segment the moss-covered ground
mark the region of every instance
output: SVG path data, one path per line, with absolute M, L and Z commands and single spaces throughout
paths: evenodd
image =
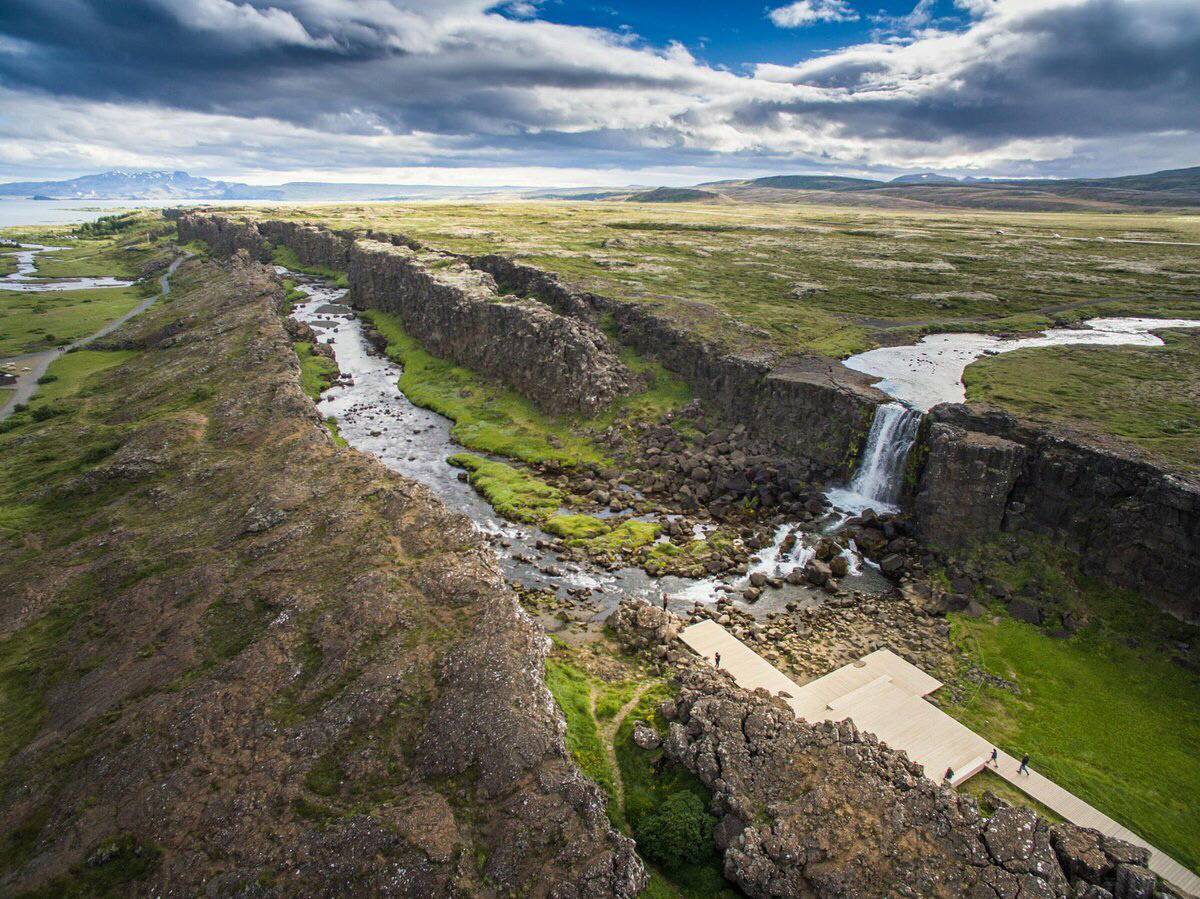
M 1030 541 L 1031 554 L 1013 562 L 995 546 L 979 550 L 993 578 L 1018 592 L 1033 580 L 1058 609 L 1088 623 L 1066 640 L 1046 635 L 1035 626 L 1015 621 L 999 610 L 976 621 L 961 615 L 953 619 L 953 640 L 974 664 L 1016 686 L 1015 691 L 965 680 L 959 683 L 960 701 L 948 704 L 945 710 L 1014 756 L 1030 753 L 1031 766 L 1195 870 L 1200 866 L 1200 756 L 1194 750 L 1200 740 L 1200 630 L 1162 614 L 1134 594 L 1078 574 L 1069 555 L 1039 541 Z
M 1063 347 L 1023 350 L 983 359 L 966 368 L 964 376 L 968 400 L 992 403 L 1037 420 L 1066 423 L 1080 429 L 1121 438 L 1177 469 L 1200 473 L 1200 330 L 1181 330 L 1159 334 L 1166 344 L 1161 347 Z M 1191 316 L 1200 320 L 1200 300 Z
M 328 357 L 313 352 L 312 343 L 305 341 L 299 341 L 294 344 L 294 349 L 301 363 L 301 381 L 304 392 L 315 401 L 320 398 L 320 394 L 330 386 L 338 373 L 337 363 Z
M 663 680 L 633 668 L 594 670 L 595 648 L 587 653 L 558 646 L 546 663 L 546 682 L 567 720 L 567 746 L 579 767 L 606 795 L 608 814 L 616 827 L 635 838 L 644 822 L 674 795 L 683 792 L 694 794 L 707 809 L 712 795 L 696 776 L 664 756 L 662 749 L 648 751 L 638 748 L 631 739 L 636 722 L 643 721 L 665 734 L 667 725 L 656 706 L 674 694 L 674 688 Z M 722 875 L 720 858 L 713 849 L 701 862 L 663 869 L 647 861 L 651 882 L 643 896 L 665 899 L 672 896 L 687 899 L 734 899 L 741 895 Z
M 469 483 L 479 492 L 500 515 L 513 520 L 529 523 L 539 523 L 558 510 L 564 502 L 563 492 L 526 471 L 499 461 L 489 460 L 466 452 L 449 457 L 449 462 L 467 471 Z

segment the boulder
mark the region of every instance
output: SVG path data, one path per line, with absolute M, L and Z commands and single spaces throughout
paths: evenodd
M 648 751 L 658 749 L 662 744 L 662 737 L 657 731 L 641 722 L 638 722 L 634 728 L 632 736 L 633 742 L 641 749 Z
M 1028 599 L 1017 597 L 1010 601 L 1007 608 L 1010 615 L 1015 620 L 1038 625 L 1042 623 L 1044 617 L 1040 607 Z

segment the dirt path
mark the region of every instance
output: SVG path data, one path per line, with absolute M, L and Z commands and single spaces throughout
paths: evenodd
M 164 274 L 159 277 L 160 292 L 145 299 L 136 306 L 103 326 L 95 332 L 63 346 L 40 352 L 24 354 L 0 360 L 2 362 L 25 363 L 16 375 L 16 382 L 5 386 L 12 390 L 8 396 L 0 396 L 0 421 L 12 415 L 16 406 L 29 400 L 37 390 L 37 380 L 44 375 L 50 364 L 69 350 L 79 348 L 110 333 L 130 319 L 144 311 L 171 292 L 170 278 L 184 261 L 195 254 L 183 249 L 182 254 L 174 259 Z
M 603 724 L 597 721 L 602 746 L 607 760 L 613 772 L 617 804 L 622 814 L 624 814 L 625 802 L 625 791 L 620 769 L 616 758 L 614 746 L 617 733 L 624 720 L 635 707 L 648 689 L 653 685 L 652 681 L 638 685 L 631 697 L 621 708 L 610 722 Z M 593 686 L 590 693 L 591 710 L 594 718 L 596 717 L 596 705 L 599 692 L 596 686 Z

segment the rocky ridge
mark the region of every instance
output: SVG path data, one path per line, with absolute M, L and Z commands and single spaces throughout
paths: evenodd
M 598 790 L 581 776 L 565 749 L 563 719 L 542 682 L 546 639 L 524 613 L 475 531 L 428 492 L 358 452 L 336 449 L 299 382 L 299 364 L 280 316 L 284 296 L 274 273 L 238 252 L 226 265 L 186 263 L 170 303 L 153 308 L 109 342 L 139 353 L 107 373 L 89 394 L 7 448 L 14 459 L 85 451 L 80 462 L 50 470 L 28 501 L 48 510 L 28 521 L 21 539 L 0 541 L 0 638 L 27 646 L 25 695 L 36 697 L 34 711 L 5 736 L 0 768 L 0 831 L 6 840 L 0 892 L 51 891 L 126 875 L 120 890 L 166 896 L 332 895 L 355 890 L 383 896 L 524 895 L 563 897 L 636 896 L 647 880 L 630 841 L 612 831 Z M 34 547 L 39 551 L 37 568 L 19 562 Z

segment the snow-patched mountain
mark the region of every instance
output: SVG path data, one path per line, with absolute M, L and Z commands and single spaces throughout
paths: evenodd
M 276 199 L 277 189 L 257 187 L 241 183 L 217 181 L 202 177 L 194 177 L 183 171 L 168 172 L 158 171 L 127 171 L 116 170 L 63 181 L 29 182 L 14 182 L 0 185 L 0 196 L 23 197 L 44 197 L 56 199 L 164 199 Z

